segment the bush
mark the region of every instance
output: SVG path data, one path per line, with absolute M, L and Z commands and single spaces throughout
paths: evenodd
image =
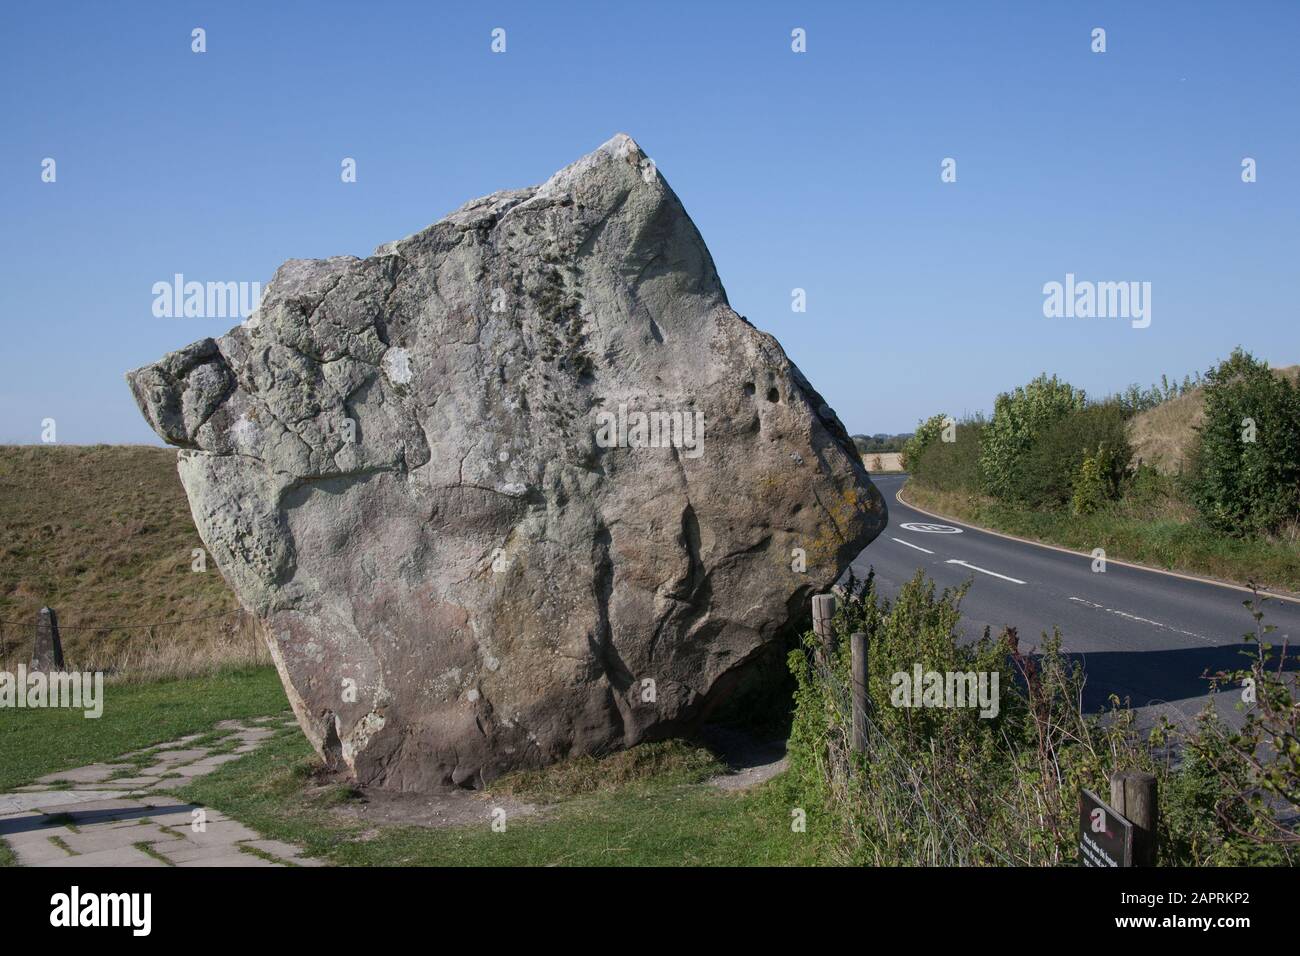
M 1071 501 L 1071 512 L 1076 515 L 1088 515 L 1098 510 L 1108 498 L 1104 472 L 1107 457 L 1104 452 L 1098 456 L 1085 458 L 1075 479 Z
M 1001 477 L 1002 499 L 1035 507 L 1064 507 L 1070 504 L 1085 460 L 1092 458 L 1100 473 L 1096 493 L 1098 503 L 1118 497 L 1132 454 L 1127 439 L 1125 408 L 1118 400 L 1066 410 L 1053 419 L 1041 418 L 1030 443 L 1017 457 L 1015 467 Z M 941 440 L 942 416 L 936 416 L 923 424 L 918 434 L 926 438 L 906 465 L 917 483 L 940 491 L 976 493 L 986 491 L 985 462 L 991 456 L 985 447 L 993 427 L 977 416 L 955 426 L 955 442 Z M 1003 402 L 1000 407 L 1007 416 L 1014 415 Z
M 949 416 L 940 413 L 930 417 L 919 424 L 915 433 L 904 445 L 900 460 L 902 468 L 909 469 L 912 463 L 920 459 L 926 448 L 940 438 L 944 429 L 949 421 Z
M 1300 844 L 1294 812 L 1300 807 L 1300 702 L 1297 698 L 1298 677 L 1287 673 L 1287 644 L 1277 654 L 1267 636 L 1277 628 L 1264 622 L 1263 601 L 1256 590 L 1249 606 L 1256 628 L 1244 636 L 1253 649 L 1241 652 L 1247 665 L 1212 675 L 1213 689 L 1241 690 L 1246 718 L 1240 727 L 1228 727 L 1211 707 L 1199 715 L 1199 728 L 1188 742 L 1189 762 L 1195 764 L 1198 780 L 1209 781 L 1197 791 L 1201 806 L 1212 812 L 1216 825 L 1243 839 L 1219 844 L 1216 862 L 1234 865 L 1293 864 Z M 1285 821 L 1279 811 L 1292 817 Z
M 1205 388 L 1205 415 L 1194 454 L 1190 484 L 1191 499 L 1206 522 L 1215 530 L 1233 535 L 1269 534 L 1300 518 L 1300 387 L 1271 373 L 1267 365 L 1238 348 L 1231 356 L 1207 374 Z
M 1014 501 L 1018 487 L 1028 467 L 1027 454 L 1045 431 L 1073 412 L 1083 409 L 1086 404 L 1086 394 L 1054 376 L 1049 378 L 1044 374 L 1012 392 L 999 394 L 995 401 L 994 414 L 983 436 L 981 452 L 981 470 L 984 487 L 992 496 Z
M 1181 384 L 1162 374 L 1160 383 L 1144 390 L 1135 383 L 1114 397 L 1119 402 L 1130 415 L 1149 410 L 1162 404 L 1187 394 L 1201 385 L 1200 373 L 1195 376 L 1185 376 Z
M 1006 484 L 1006 499 L 1035 507 L 1063 507 L 1070 504 L 1085 461 L 1091 458 L 1098 472 L 1096 494 L 1098 504 L 1117 497 L 1131 458 L 1126 429 L 1126 413 L 1118 402 L 1108 401 L 1069 412 L 1053 423 L 1042 428 L 1023 457 L 1021 466 Z
M 1262 653 L 1248 672 L 1259 688 L 1259 717 L 1233 733 L 1216 720 L 1210 703 L 1196 730 L 1180 746 L 1166 721 L 1144 739 L 1137 733 L 1135 713 L 1115 700 L 1105 715 L 1086 715 L 1081 709 L 1082 670 L 1059 651 L 1060 636 L 1047 637 L 1036 655 L 1022 653 L 1014 628 L 993 639 L 988 631 L 974 644 L 959 639 L 961 589 L 937 593 L 919 571 L 892 603 L 876 594 L 871 576 L 861 587 L 850 579 L 834 622 L 839 646 L 829 658 L 811 633 L 789 659 L 798 684 L 788 772 L 780 778 L 787 806 L 802 808 L 834 834 L 839 862 L 863 865 L 1072 865 L 1076 862 L 1079 787 L 1106 795 L 1110 772 L 1139 769 L 1158 776 L 1160 862 L 1165 865 L 1294 864 L 1300 860 L 1295 828 L 1283 822 L 1300 810 L 1300 720 L 1295 677 Z M 895 707 L 891 699 L 892 674 L 910 674 L 918 663 L 924 671 L 973 671 L 999 675 L 999 709 L 991 719 L 963 707 Z M 868 635 L 868 753 L 852 753 L 848 635 L 856 630 Z M 1241 674 L 1220 675 L 1226 684 Z
M 913 461 L 908 464 L 913 479 L 919 483 L 938 490 L 977 493 L 982 490 L 982 478 L 980 470 L 981 443 L 985 425 L 982 419 L 974 418 L 956 424 L 953 442 L 934 441 Z

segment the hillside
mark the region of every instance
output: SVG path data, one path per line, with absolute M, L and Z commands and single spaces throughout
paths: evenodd
M 1133 448 L 1135 462 L 1140 459 L 1166 474 L 1178 473 L 1188 466 L 1190 452 L 1194 445 L 1195 430 L 1202 422 L 1204 415 L 1204 396 L 1199 388 L 1134 416 L 1129 425 L 1129 438 Z M 1272 370 L 1277 374 L 1300 382 L 1300 364 Z
M 205 574 L 191 571 L 191 549 L 202 547 L 177 475 L 175 450 L 143 446 L 0 446 L 0 621 L 17 622 L 0 629 L 0 658 L 22 654 L 38 609 L 46 603 L 58 610 L 65 646 L 71 655 L 93 639 L 99 651 L 140 629 L 80 631 L 86 624 L 138 624 L 204 617 L 237 609 L 237 603 L 209 556 Z

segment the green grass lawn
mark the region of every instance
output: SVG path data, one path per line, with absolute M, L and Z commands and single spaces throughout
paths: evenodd
M 195 733 L 210 731 L 220 720 L 271 715 L 287 711 L 288 703 L 275 669 L 264 667 L 227 671 L 213 676 L 139 684 L 108 684 L 104 689 L 104 709 L 101 718 L 87 719 L 80 710 L 52 709 L 0 709 L 0 792 L 24 785 L 43 775 L 117 757 L 121 754 Z
M 940 491 L 908 481 L 903 493 L 904 500 L 922 509 L 1009 534 L 1085 552 L 1104 547 L 1108 558 L 1211 577 L 1243 585 L 1252 580 L 1259 585 L 1300 593 L 1300 550 L 1283 542 L 1258 539 L 1239 539 L 1216 535 L 1196 523 L 1163 518 L 1152 519 L 1128 515 L 1113 509 L 1082 516 L 1045 509 L 1033 509 L 1004 503 L 984 496 L 960 492 Z
M 483 824 L 456 828 L 363 825 L 330 810 L 353 797 L 342 786 L 323 790 L 310 784 L 315 755 L 298 733 L 281 734 L 262 749 L 195 782 L 177 793 L 184 799 L 218 808 L 268 837 L 298 843 L 310 853 L 339 865 L 402 865 L 406 866 L 625 865 L 816 865 L 824 839 L 811 819 L 808 833 L 791 832 L 791 809 L 781 801 L 777 782 L 736 794 L 724 793 L 704 782 L 700 766 L 670 767 L 649 778 L 635 779 L 548 805 L 540 816 L 507 821 L 505 832 L 493 832 L 490 825 L 491 800 L 485 800 Z

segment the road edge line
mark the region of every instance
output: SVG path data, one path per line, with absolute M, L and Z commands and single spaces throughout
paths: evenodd
M 1091 553 L 1074 551 L 1068 548 L 1020 537 L 961 521 L 952 517 L 925 510 L 902 498 L 902 487 L 895 494 L 896 500 L 904 506 L 930 517 L 950 522 L 972 530 L 979 531 L 1009 540 L 1088 559 L 1092 557 Z M 1148 566 L 1108 557 L 1104 558 L 1107 563 L 1231 589 L 1250 594 L 1251 590 L 1247 587 L 1223 580 Z M 1300 604 L 1300 596 L 1261 588 L 1259 593 L 1273 599 Z

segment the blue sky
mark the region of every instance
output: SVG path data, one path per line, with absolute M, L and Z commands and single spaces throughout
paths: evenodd
M 55 418 L 60 443 L 157 442 L 131 401 L 122 373 L 200 337 L 225 333 L 230 320 L 154 318 L 152 285 L 179 272 L 194 280 L 266 282 L 284 258 L 365 255 L 487 192 L 536 183 L 621 130 L 635 137 L 678 193 L 709 244 L 734 309 L 777 337 L 854 433 L 910 430 L 923 415 L 990 409 L 994 394 L 1050 370 L 1096 394 L 1208 367 L 1239 343 L 1277 366 L 1300 362 L 1300 55 L 1300 3 L 1273 3 L 536 3 L 13 3 L 0 42 L 0 262 L 0 442 L 38 442 L 43 418 Z M 1119 319 L 1045 319 L 1042 286 L 1070 272 L 1082 279 L 1152 283 L 1152 325 L 1140 330 Z M 208 53 L 190 52 L 192 28 L 206 29 Z M 358 182 L 340 182 L 342 158 L 356 158 Z M 944 157 L 957 159 L 957 183 L 939 181 Z M 1241 160 L 1257 160 L 1258 182 L 1241 183 Z M 1106 29 L 1107 52 L 1090 52 L 1092 28 Z M 791 52 L 790 31 L 807 30 L 807 53 Z M 791 312 L 793 288 L 807 290 L 808 312 Z M 506 29 L 506 53 L 489 50 L 494 27 Z M 57 160 L 57 182 L 41 182 L 43 158 Z

